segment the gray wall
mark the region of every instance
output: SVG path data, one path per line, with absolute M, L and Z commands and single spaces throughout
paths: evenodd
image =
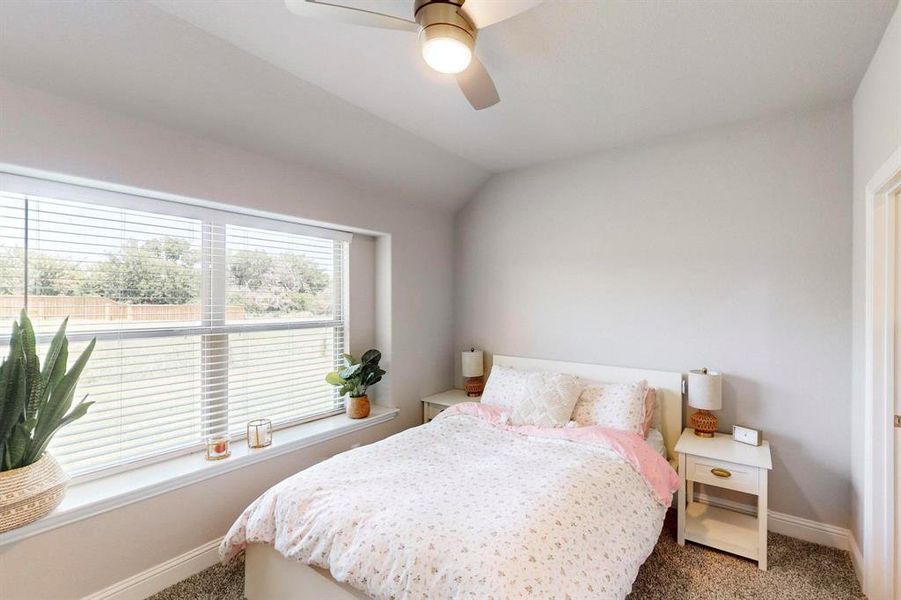
M 853 386 L 853 400 L 850 413 L 851 433 L 852 486 L 851 505 L 851 529 L 859 548 L 864 550 L 863 513 L 863 439 L 865 330 L 865 191 L 867 183 L 897 148 L 901 147 L 901 8 L 897 8 L 893 17 L 858 89 L 853 102 Z
M 352 244 L 351 261 L 377 269 L 371 277 L 351 280 L 351 346 L 356 352 L 374 343 L 386 351 L 389 376 L 377 387 L 376 400 L 402 409 L 399 418 L 375 429 L 343 437 L 314 449 L 305 449 L 261 465 L 255 465 L 0 548 L 0 597 L 13 599 L 76 598 L 101 589 L 197 547 L 224 533 L 242 508 L 273 483 L 322 458 L 421 422 L 420 396 L 449 388 L 452 382 L 452 328 L 453 215 L 411 198 L 386 197 L 300 165 L 281 162 L 0 80 L 0 162 L 268 211 L 375 232 L 376 239 L 360 238 Z
M 724 371 L 724 408 L 718 413 L 724 432 L 735 422 L 762 429 L 773 445 L 774 467 L 770 482 L 771 509 L 840 526 L 848 526 L 851 278 L 851 114 L 847 105 L 696 133 L 641 146 L 495 176 L 457 216 L 456 238 L 455 325 L 457 350 L 472 345 L 497 353 L 679 371 L 705 366 Z

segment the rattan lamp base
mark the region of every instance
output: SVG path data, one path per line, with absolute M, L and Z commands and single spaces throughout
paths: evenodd
M 694 431 L 695 435 L 702 437 L 713 437 L 718 428 L 718 421 L 717 417 L 707 410 L 699 410 L 690 416 L 690 424 Z
M 468 397 L 478 397 L 482 395 L 484 388 L 484 378 L 480 376 L 478 377 L 470 377 L 464 378 L 464 388 Z

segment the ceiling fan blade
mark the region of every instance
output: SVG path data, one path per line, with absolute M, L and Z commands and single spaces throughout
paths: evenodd
M 419 27 L 414 21 L 405 19 L 392 15 L 385 14 L 340 4 L 337 0 L 333 2 L 325 0 L 285 0 L 286 7 L 293 13 L 302 17 L 322 19 L 350 24 L 389 29 L 417 32 Z
M 481 110 L 497 104 L 500 99 L 493 81 L 484 66 L 474 55 L 469 66 L 466 70 L 456 75 L 457 83 L 465 96 L 475 110 Z
M 510 18 L 534 7 L 543 2 L 543 0 L 466 0 L 459 10 L 478 30 Z

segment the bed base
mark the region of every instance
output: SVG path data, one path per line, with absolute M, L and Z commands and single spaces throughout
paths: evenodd
M 246 550 L 244 595 L 247 600 L 355 600 L 369 598 L 366 594 L 346 584 L 338 582 L 325 570 L 285 558 L 271 546 L 264 544 L 249 544 Z

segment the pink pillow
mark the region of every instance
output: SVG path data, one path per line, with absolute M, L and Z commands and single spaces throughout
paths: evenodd
M 644 398 L 644 410 L 641 428 L 643 437 L 647 438 L 649 432 L 652 427 L 652 424 L 656 410 L 657 404 L 657 398 L 656 389 L 649 387 L 646 391 Z

